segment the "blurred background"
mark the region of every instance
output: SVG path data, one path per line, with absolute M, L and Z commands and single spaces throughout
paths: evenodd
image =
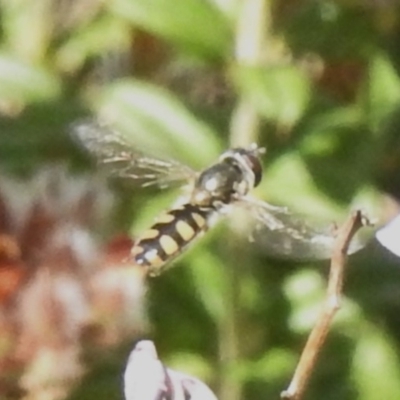
M 400 211 L 400 6 L 397 0 L 109 0 L 0 0 L 0 399 L 122 399 L 122 375 L 128 355 L 138 338 L 148 337 L 155 341 L 160 357 L 168 366 L 197 376 L 209 384 L 221 400 L 277 398 L 286 387 L 324 298 L 329 262 L 302 263 L 274 260 L 249 243 L 233 219 L 211 231 L 166 273 L 147 282 L 122 261 L 129 253 L 133 238 L 176 198 L 178 192 L 139 188 L 126 180 L 107 180 L 90 158 L 70 137 L 70 125 L 83 118 L 100 116 L 108 119 L 140 147 L 175 158 L 201 169 L 227 147 L 255 142 L 266 147 L 264 180 L 257 190 L 258 197 L 316 219 L 341 222 L 352 208 L 362 207 L 382 224 Z M 372 240 L 366 248 L 350 257 L 342 305 L 316 367 L 306 398 L 331 400 L 400 400 L 400 260 Z

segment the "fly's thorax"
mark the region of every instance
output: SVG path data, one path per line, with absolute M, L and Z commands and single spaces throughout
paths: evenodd
M 260 149 L 256 147 L 251 147 L 248 149 L 242 148 L 232 149 L 222 154 L 219 161 L 215 164 L 201 173 L 195 183 L 191 199 L 191 203 L 203 206 L 213 206 L 229 204 L 242 197 L 259 184 L 262 174 L 262 169 L 261 162 L 259 158 Z
M 228 203 L 232 201 L 232 197 L 236 192 L 243 179 L 241 172 L 234 164 L 227 162 L 219 162 L 202 172 L 196 181 L 192 195 L 191 200 L 192 203 L 202 206 L 212 206 L 215 202 Z

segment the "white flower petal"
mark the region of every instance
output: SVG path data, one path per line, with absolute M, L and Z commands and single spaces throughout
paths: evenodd
M 399 257 L 400 257 L 400 214 L 389 223 L 385 226 L 376 233 L 376 237 L 379 242 L 386 248 L 393 253 Z

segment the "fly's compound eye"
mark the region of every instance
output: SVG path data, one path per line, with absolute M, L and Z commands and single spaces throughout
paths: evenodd
M 258 155 L 260 152 L 258 148 L 252 148 L 248 149 L 242 148 L 235 148 L 227 151 L 221 155 L 220 159 L 221 161 L 228 160 L 233 160 L 247 170 L 249 170 L 253 173 L 254 177 L 254 187 L 258 186 L 262 178 L 262 165 L 260 159 Z
M 263 173 L 262 165 L 260 159 L 256 156 L 252 154 L 246 154 L 245 156 L 246 160 L 250 167 L 254 175 L 254 187 L 257 187 L 261 181 L 262 177 L 262 171 Z

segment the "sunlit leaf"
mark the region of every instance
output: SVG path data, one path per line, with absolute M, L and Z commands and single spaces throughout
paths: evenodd
M 284 378 L 288 376 L 291 372 L 295 364 L 296 360 L 298 356 L 292 352 L 286 349 L 276 347 L 268 351 L 267 351 L 263 357 L 254 364 L 253 363 L 252 369 L 253 377 L 264 380 L 271 381 Z
M 316 271 L 305 270 L 291 276 L 285 284 L 284 290 L 292 305 L 292 312 L 289 323 L 292 330 L 303 333 L 309 332 L 315 324 L 324 300 L 324 283 L 321 277 Z
M 18 60 L 11 55 L 0 53 L 0 99 L 23 102 L 43 100 L 55 97 L 60 93 L 60 82 L 58 78 L 50 72 L 43 68 L 27 64 Z
M 210 162 L 218 157 L 220 150 L 217 135 L 209 126 L 197 119 L 171 93 L 150 84 L 133 80 L 125 80 L 110 86 L 103 94 L 100 106 L 102 113 L 115 123 L 115 125 L 132 138 L 132 142 L 137 144 L 140 148 L 159 155 L 176 157 L 194 167 L 202 168 Z
M 308 170 L 306 165 L 298 152 L 293 151 L 284 155 L 275 161 L 267 170 L 263 181 L 260 187 L 260 197 L 263 192 L 268 196 L 265 200 L 278 205 L 284 205 L 297 212 L 312 216 L 316 219 L 321 219 L 327 221 L 333 221 L 343 212 L 338 205 L 316 187 L 312 176 Z
M 175 0 L 172 7 L 170 0 L 114 0 L 111 4 L 112 10 L 123 17 L 128 19 L 136 26 L 140 27 L 164 38 L 193 53 L 204 55 L 209 55 L 220 58 L 224 54 L 228 53 L 230 45 L 230 34 L 227 21 L 222 13 L 211 2 L 202 0 Z
M 284 289 L 287 297 L 290 301 L 292 306 L 292 311 L 289 322 L 291 329 L 297 332 L 305 334 L 309 333 L 315 325 L 326 303 L 328 282 L 323 280 L 320 274 L 313 270 L 302 270 L 290 277 L 285 284 Z M 341 306 L 331 324 L 335 326 L 340 322 L 342 327 L 346 325 L 359 320 L 359 310 L 357 306 L 349 300 L 343 295 L 340 301 Z M 328 262 L 326 266 L 328 269 Z
M 310 85 L 309 81 L 306 77 L 299 69 L 289 66 L 285 67 L 255 68 L 247 67 L 236 68 L 233 72 L 234 79 L 239 89 L 245 97 L 249 99 L 254 106 L 263 116 L 269 120 L 275 120 L 281 125 L 287 127 L 293 126 L 302 116 L 308 105 L 310 94 Z
M 395 345 L 389 336 L 379 329 L 365 324 L 360 327 L 362 332 L 355 351 L 352 374 L 353 380 L 356 384 L 360 399 L 365 400 L 396 399 L 400 398 L 400 374 L 399 361 Z
M 400 105 L 400 77 L 393 64 L 385 54 L 377 53 L 371 61 L 369 70 L 367 87 L 366 90 L 366 96 L 368 119 L 373 129 L 377 130 L 382 122 L 383 118 L 387 117 L 392 112 Z M 379 135 L 379 130 L 377 132 Z
M 131 30 L 126 21 L 114 18 L 107 14 L 106 16 L 95 21 L 89 25 L 85 25 L 75 32 L 75 34 L 68 37 L 66 41 L 62 43 L 55 56 L 57 64 L 62 71 L 66 71 L 70 73 L 81 67 L 89 57 L 105 55 L 108 51 L 113 52 L 117 46 L 119 52 L 123 52 L 130 44 L 131 34 Z
M 165 359 L 165 364 L 168 364 L 169 367 L 174 369 L 184 371 L 189 374 L 193 375 L 202 380 L 208 380 L 212 378 L 212 374 L 213 372 L 210 367 L 211 367 L 207 360 L 199 354 L 186 352 L 177 352 L 170 356 L 169 358 Z
M 13 49 L 16 55 L 25 60 L 29 60 L 33 62 L 44 61 L 46 53 L 49 47 L 54 26 L 50 16 L 54 13 L 51 2 L 41 0 L 37 1 L 21 0 L 17 1 L 8 1 L 2 2 L 2 16 L 4 33 L 5 39 L 8 43 L 8 47 Z

